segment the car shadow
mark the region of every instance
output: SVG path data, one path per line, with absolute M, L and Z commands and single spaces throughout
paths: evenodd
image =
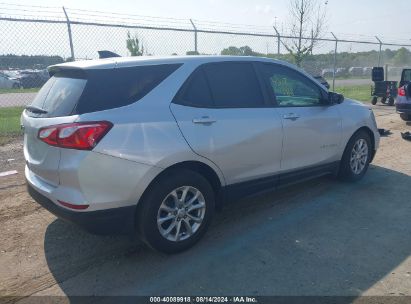
M 48 266 L 62 291 L 69 297 L 83 295 L 224 295 L 337 296 L 358 296 L 371 289 L 371 293 L 390 295 L 402 294 L 400 290 L 388 290 L 380 280 L 396 274 L 396 268 L 411 254 L 411 206 L 409 198 L 411 193 L 411 176 L 379 166 L 371 166 L 364 180 L 354 184 L 341 182 L 327 178 L 321 178 L 285 188 L 281 190 L 227 205 L 218 213 L 208 233 L 198 245 L 186 252 L 169 256 L 154 252 L 140 244 L 123 237 L 104 237 L 87 234 L 71 224 L 58 220 L 49 225 L 45 235 L 44 249 Z

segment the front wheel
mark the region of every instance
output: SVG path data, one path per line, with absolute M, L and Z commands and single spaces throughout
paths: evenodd
M 339 176 L 342 180 L 349 181 L 356 181 L 361 179 L 365 174 L 368 168 L 371 159 L 372 153 L 372 145 L 370 137 L 366 131 L 360 131 L 355 133 L 349 141 L 344 152 L 340 165 Z
M 186 170 L 180 170 L 159 179 L 148 191 L 150 191 L 145 195 L 137 214 L 138 233 L 144 242 L 154 249 L 166 253 L 175 253 L 183 251 L 193 246 L 205 233 L 211 221 L 214 212 L 215 204 L 215 199 L 214 192 L 208 181 L 202 176 L 194 171 Z
M 394 105 L 395 100 L 393 99 L 395 98 L 391 97 L 389 99 L 389 104 L 390 106 Z
M 373 104 L 371 105 L 376 105 L 377 103 L 377 97 L 373 97 L 371 103 Z

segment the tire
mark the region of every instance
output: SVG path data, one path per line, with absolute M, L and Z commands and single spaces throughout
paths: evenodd
M 382 103 L 385 104 L 386 104 L 387 98 L 386 97 L 382 97 L 381 100 Z
M 145 195 L 138 209 L 136 217 L 137 223 L 137 232 L 141 239 L 148 245 L 155 250 L 169 254 L 181 252 L 191 247 L 200 240 L 205 233 L 213 217 L 215 206 L 215 194 L 209 182 L 201 175 L 193 171 L 184 169 L 163 176 L 151 187 Z M 185 203 L 188 203 L 195 195 L 199 191 L 198 198 L 192 203 L 191 207 L 197 208 L 187 212 L 189 207 L 179 209 L 175 206 L 182 203 L 181 200 L 186 189 Z M 189 235 L 188 225 L 190 225 L 193 234 Z M 177 201 L 173 197 L 173 190 L 177 195 Z M 193 217 L 197 220 L 202 219 L 200 223 L 193 221 Z M 157 223 L 162 220 L 165 221 L 159 224 Z M 179 233 L 176 232 L 179 226 Z M 200 207 L 204 204 L 204 208 Z
M 341 160 L 339 172 L 339 177 L 341 180 L 354 182 L 360 180 L 365 174 L 368 168 L 371 159 L 372 153 L 372 143 L 369 134 L 365 131 L 360 130 L 353 135 L 347 144 L 343 156 Z M 351 158 L 357 156 L 352 154 L 355 153 L 354 149 L 355 147 L 357 151 L 359 147 L 358 145 L 360 141 L 367 144 L 367 152 L 364 151 L 361 158 L 357 160 L 359 163 L 358 169 L 362 169 L 357 171 L 354 169 L 356 161 Z
M 390 97 L 388 103 L 391 107 L 392 106 L 394 105 L 394 101 L 395 101 L 393 97 Z
M 377 103 L 377 97 L 373 97 L 371 103 L 373 104 L 371 105 L 376 105 Z
M 405 121 L 411 121 L 411 114 L 401 113 L 400 116 L 401 119 Z

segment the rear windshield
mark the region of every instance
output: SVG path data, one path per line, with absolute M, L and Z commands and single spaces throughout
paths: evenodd
M 167 64 L 163 65 L 144 66 L 112 69 L 80 70 L 69 70 L 60 72 L 52 76 L 38 93 L 30 106 L 41 109 L 48 112 L 43 114 L 35 113 L 29 108 L 28 112 L 33 112 L 34 116 L 52 117 L 66 116 L 76 114 L 82 114 L 110 109 L 128 105 L 137 101 L 147 94 L 178 68 L 181 64 Z

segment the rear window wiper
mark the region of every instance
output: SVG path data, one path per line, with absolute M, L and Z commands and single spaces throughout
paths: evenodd
M 46 114 L 49 112 L 45 110 L 38 107 L 29 105 L 30 106 L 26 106 L 25 109 L 31 112 L 41 114 Z

